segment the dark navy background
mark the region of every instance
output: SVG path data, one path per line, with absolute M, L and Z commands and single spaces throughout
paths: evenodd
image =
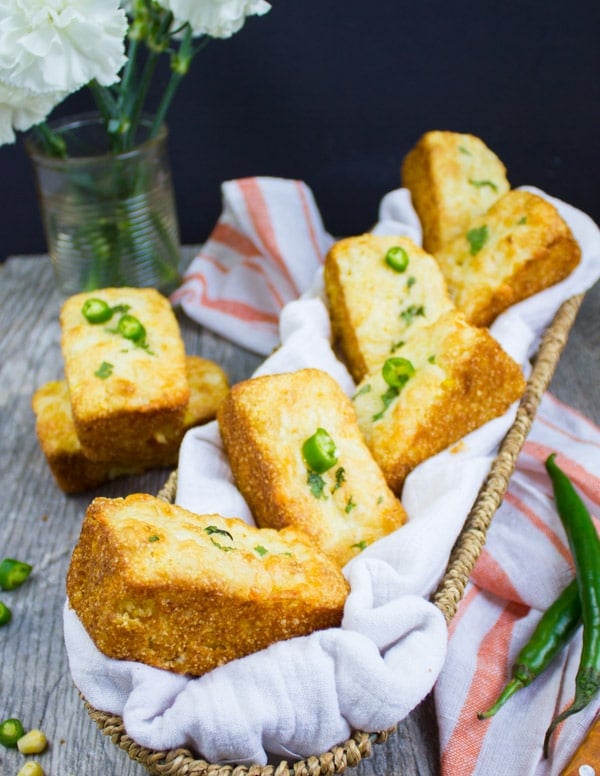
M 220 212 L 220 181 L 254 174 L 301 178 L 312 188 L 327 228 L 336 235 L 359 233 L 373 224 L 381 196 L 398 185 L 401 159 L 423 132 L 433 128 L 476 133 L 505 161 L 511 185 L 532 184 L 579 207 L 600 222 L 600 4 L 596 0 L 499 2 L 367 0 L 274 0 L 267 16 L 250 18 L 241 32 L 228 40 L 211 42 L 195 61 L 178 94 L 169 116 L 171 157 L 183 243 L 204 241 Z M 45 251 L 31 168 L 20 139 L 15 146 L 0 147 L 0 260 L 14 254 Z M 78 112 L 92 107 L 86 92 L 71 96 L 52 116 Z

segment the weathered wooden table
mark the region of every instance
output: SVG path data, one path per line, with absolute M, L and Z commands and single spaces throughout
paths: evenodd
M 30 401 L 34 390 L 48 380 L 60 379 L 63 374 L 58 313 L 62 298 L 56 289 L 48 257 L 13 257 L 0 266 L 0 484 L 1 488 L 0 557 L 17 557 L 33 564 L 35 570 L 25 586 L 0 596 L 13 610 L 13 622 L 0 630 L 0 719 L 19 717 L 27 728 L 43 728 L 51 745 L 39 758 L 47 776 L 140 776 L 148 772 L 98 731 L 85 710 L 69 675 L 62 631 L 62 608 L 65 597 L 65 574 L 85 509 L 94 495 L 122 496 L 135 491 L 156 493 L 169 475 L 165 470 L 119 480 L 82 496 L 65 496 L 57 487 L 38 447 Z M 586 296 L 551 386 L 554 395 L 600 423 L 600 284 Z M 439 774 L 438 738 L 432 699 L 427 698 L 384 744 L 373 746 L 373 756 L 360 762 L 355 776 L 417 776 Z M 219 338 L 182 316 L 181 323 L 187 352 L 201 354 L 223 365 L 232 384 L 248 376 L 261 359 Z M 15 750 L 0 748 L 0 775 L 9 776 L 16 774 L 26 759 Z

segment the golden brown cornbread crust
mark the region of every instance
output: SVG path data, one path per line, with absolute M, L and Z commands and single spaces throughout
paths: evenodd
M 334 337 L 353 377 L 358 383 L 364 375 L 392 353 L 397 344 L 418 329 L 454 307 L 447 290 L 445 279 L 434 258 L 407 237 L 364 234 L 338 241 L 331 248 L 326 257 L 324 267 L 324 282 Z M 408 266 L 401 272 L 393 270 L 384 260 L 389 249 L 401 247 L 408 255 Z M 412 311 L 416 314 L 404 317 Z
M 134 494 L 124 499 L 96 498 L 88 508 L 67 575 L 67 599 L 97 647 L 108 657 L 137 661 L 179 673 L 199 675 L 229 661 L 267 647 L 270 643 L 340 625 L 348 584 L 336 565 L 293 530 L 278 532 L 250 527 L 240 520 L 213 515 L 197 515 L 146 494 Z
M 219 428 L 237 487 L 245 498 L 258 525 L 279 529 L 290 524 L 303 531 L 341 566 L 375 540 L 392 532 L 406 521 L 406 515 L 401 504 L 389 489 L 381 471 L 374 461 L 359 430 L 352 403 L 331 376 L 317 369 L 304 369 L 296 372 L 252 378 L 233 387 L 218 411 Z M 324 489 L 320 497 L 310 487 L 308 467 L 302 456 L 302 444 L 320 427 L 324 428 L 334 440 L 339 451 L 338 463 L 322 475 Z M 338 475 L 338 469 L 343 469 L 343 479 Z
M 60 313 L 61 341 L 74 424 L 84 453 L 90 460 L 120 462 L 137 461 L 141 463 L 154 460 L 162 447 L 169 444 L 180 433 L 189 396 L 185 367 L 185 351 L 178 324 L 168 300 L 153 289 L 110 288 L 71 296 L 63 305 Z M 90 297 L 100 298 L 111 306 L 127 305 L 129 314 L 138 318 L 147 331 L 143 346 L 126 339 L 115 331 L 119 317 L 118 313 L 107 324 L 90 324 L 82 314 L 83 303 Z M 103 378 L 96 374 L 103 364 L 110 364 L 111 374 Z
M 52 381 L 39 388 L 32 398 L 32 406 L 36 419 L 36 431 L 39 443 L 58 486 L 66 493 L 77 493 L 92 489 L 107 481 L 120 476 L 139 473 L 149 467 L 171 467 L 176 465 L 181 439 L 188 429 L 212 419 L 216 416 L 216 410 L 228 390 L 227 376 L 215 362 L 192 355 L 186 357 L 186 372 L 190 390 L 190 399 L 186 408 L 184 422 L 178 437 L 157 449 L 157 457 L 142 464 L 135 460 L 125 463 L 99 462 L 89 460 L 84 454 L 75 431 L 66 381 Z
M 401 184 L 410 191 L 413 205 L 422 224 L 424 249 L 434 254 L 445 244 L 468 228 L 469 223 L 487 210 L 501 196 L 509 189 L 505 166 L 492 150 L 487 147 L 479 137 L 466 133 L 435 130 L 424 134 L 404 158 L 401 169 Z
M 525 190 L 512 190 L 499 199 L 486 213 L 471 223 L 470 230 L 487 229 L 487 240 L 473 256 L 467 234 L 462 235 L 451 242 L 435 255 L 447 281 L 450 293 L 457 306 L 475 326 L 489 326 L 501 312 L 513 305 L 566 278 L 580 262 L 581 250 L 571 231 L 554 206 L 539 196 Z
M 392 490 L 400 494 L 406 476 L 420 463 L 445 449 L 488 421 L 503 414 L 524 392 L 526 383 L 520 368 L 502 349 L 486 330 L 469 326 L 460 313 L 448 313 L 415 335 L 398 353 L 413 363 L 416 373 L 380 420 L 373 421 L 376 397 L 387 388 L 379 372 L 370 373 L 357 388 L 355 403 L 360 427 L 375 459 L 381 467 Z M 372 390 L 360 392 L 368 383 Z

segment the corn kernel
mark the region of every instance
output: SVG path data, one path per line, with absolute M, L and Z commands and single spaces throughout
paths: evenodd
M 33 754 L 38 754 L 44 751 L 47 746 L 47 740 L 45 735 L 40 729 L 32 729 L 22 736 L 17 743 L 17 747 L 21 753 L 26 755 Z
M 38 762 L 34 761 L 29 761 L 23 765 L 16 776 L 45 776 L 44 772 L 41 766 Z

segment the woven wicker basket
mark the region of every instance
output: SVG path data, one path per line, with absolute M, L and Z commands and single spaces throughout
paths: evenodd
M 584 296 L 579 294 L 563 303 L 544 335 L 524 394 L 519 405 L 515 420 L 505 437 L 451 553 L 445 573 L 432 599 L 442 612 L 448 624 L 453 618 L 474 565 L 485 543 L 487 529 L 505 494 L 519 454 L 535 417 L 539 403 L 550 382 Z M 89 714 L 101 731 L 134 760 L 143 764 L 150 773 L 171 776 L 316 776 L 341 773 L 348 767 L 356 766 L 362 759 L 370 756 L 373 744 L 385 742 L 394 729 L 377 732 L 355 731 L 351 738 L 328 751 L 293 763 L 282 761 L 276 765 L 231 765 L 211 764 L 204 760 L 196 759 L 189 750 L 156 751 L 140 746 L 127 735 L 121 718 L 95 709 L 83 699 L 84 704 Z M 166 501 L 174 501 L 178 474 L 174 472 L 158 495 Z

